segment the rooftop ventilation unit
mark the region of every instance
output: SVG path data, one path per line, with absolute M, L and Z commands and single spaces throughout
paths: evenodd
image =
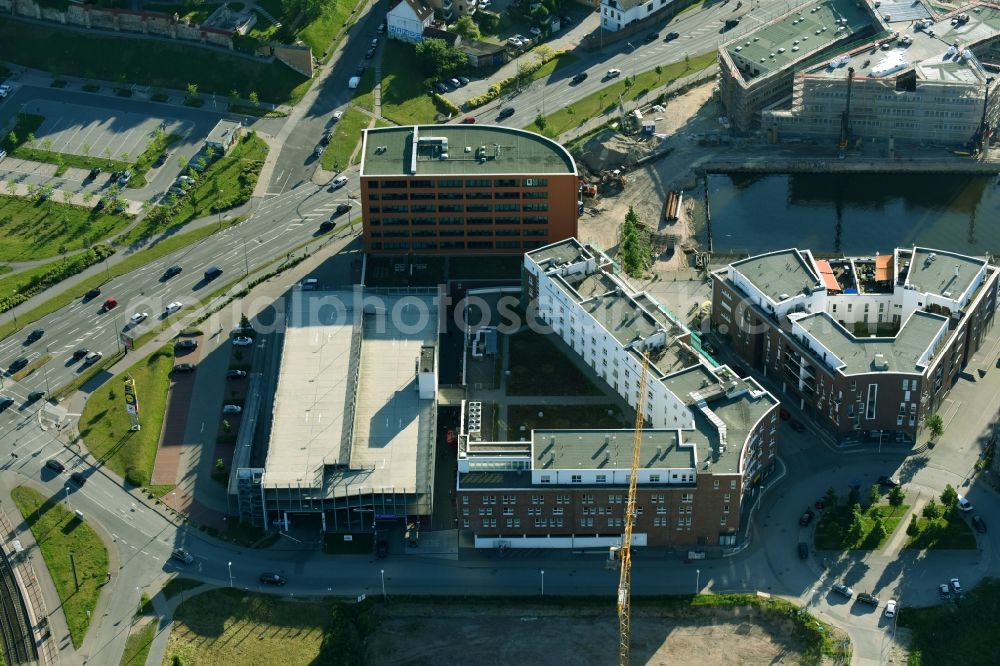
M 788 299 L 789 298 L 789 294 L 785 293 L 783 293 L 779 295 L 779 300 L 783 301 Z
M 873 369 L 882 371 L 886 371 L 889 369 L 889 365 L 883 353 L 880 352 L 876 353 L 872 362 Z

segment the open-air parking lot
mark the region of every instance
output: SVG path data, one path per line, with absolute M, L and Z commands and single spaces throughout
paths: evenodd
M 50 150 L 61 153 L 99 157 L 104 156 L 123 160 L 124 154 L 132 161 L 145 150 L 158 127 L 166 132 L 185 137 L 194 130 L 195 123 L 118 110 L 109 113 L 107 109 L 45 100 L 39 100 L 30 105 L 26 111 L 44 116 L 45 120 L 35 133 L 37 142 L 42 143 L 49 141 Z

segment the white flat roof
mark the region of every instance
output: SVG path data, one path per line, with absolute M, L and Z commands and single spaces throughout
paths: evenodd
M 270 444 L 263 481 L 264 487 L 325 487 L 324 495 L 340 496 L 366 491 L 428 491 L 433 451 L 434 400 L 419 400 L 417 386 L 417 363 L 424 345 L 436 346 L 438 334 L 437 304 L 433 296 L 386 295 L 365 293 L 363 304 L 353 292 L 295 292 L 291 300 L 275 402 Z M 352 339 L 357 329 L 360 339 L 360 364 L 355 385 L 350 376 L 358 366 L 352 362 Z M 354 401 L 354 423 L 344 423 Z M 327 478 L 323 479 L 324 466 L 337 466 Z M 344 445 L 346 435 L 350 435 L 350 446 Z M 362 310 L 378 313 L 361 315 Z

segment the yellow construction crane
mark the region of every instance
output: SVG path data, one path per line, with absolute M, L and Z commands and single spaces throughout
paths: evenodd
M 648 356 L 643 352 L 640 375 L 639 393 L 636 403 L 636 415 L 629 487 L 624 519 L 624 535 L 618 554 L 621 560 L 620 571 L 620 580 L 617 598 L 617 605 L 620 634 L 618 666 L 628 666 L 630 662 L 630 608 L 631 586 L 631 544 L 636 508 L 637 478 L 644 421 L 644 406 L 646 395 Z

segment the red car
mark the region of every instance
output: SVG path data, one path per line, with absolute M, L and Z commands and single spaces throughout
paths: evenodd
M 476 119 L 472 116 L 468 116 L 463 119 L 460 123 L 461 124 L 474 124 L 476 123 Z
M 790 420 L 791 417 L 790 412 L 783 408 L 781 408 L 779 414 L 781 420 L 786 421 Z
M 108 298 L 104 303 L 102 307 L 103 311 L 108 311 L 112 309 L 118 305 L 117 300 L 113 298 Z

